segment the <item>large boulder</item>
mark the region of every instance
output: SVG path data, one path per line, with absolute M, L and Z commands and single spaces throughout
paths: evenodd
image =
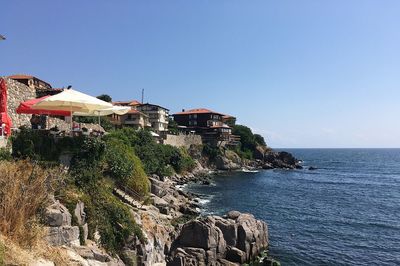
M 236 163 L 224 156 L 218 155 L 217 157 L 216 155 L 215 162 L 216 168 L 219 170 L 236 170 L 241 168 L 241 165 L 237 163 Z
M 55 246 L 64 246 L 62 245 L 71 246 L 79 246 L 80 244 L 79 234 L 80 234 L 78 226 L 63 226 L 59 227 L 46 227 L 45 230 L 45 239 L 50 245 Z
M 210 216 L 189 222 L 184 225 L 181 230 L 171 249 L 168 265 L 191 265 L 195 266 L 200 265 L 236 265 L 251 261 L 257 257 L 262 251 L 268 247 L 268 230 L 267 226 L 264 222 L 255 219 L 253 215 L 233 211 L 228 213 L 224 218 L 216 216 Z

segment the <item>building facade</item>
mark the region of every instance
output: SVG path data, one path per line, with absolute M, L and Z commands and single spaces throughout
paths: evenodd
M 151 127 L 151 125 L 149 121 L 149 117 L 145 114 L 137 110 L 133 109 L 124 114 L 125 115 L 120 115 L 114 114 L 109 116 L 110 121 L 113 125 L 117 127 L 121 127 L 125 126 L 132 127 L 136 129 L 143 129 Z
M 147 104 L 142 104 L 135 106 L 136 109 L 141 112 L 147 115 L 148 115 L 152 130 L 157 133 L 160 134 L 166 133 L 168 131 L 169 115 L 169 109 L 163 107 L 158 105 L 146 103 Z
M 220 113 L 212 111 L 208 109 L 200 108 L 201 109 L 183 110 L 180 112 L 173 115 L 175 121 L 180 127 L 180 131 L 194 132 L 201 135 L 205 143 L 210 143 L 215 145 L 219 145 L 222 143 L 232 145 L 236 145 L 238 140 L 237 141 L 237 136 L 232 135 L 232 128 L 226 124 L 225 124 L 223 119 L 224 115 Z

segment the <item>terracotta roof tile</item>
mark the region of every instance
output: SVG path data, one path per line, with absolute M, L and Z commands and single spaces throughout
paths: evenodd
M 176 113 L 175 115 L 179 115 L 196 114 L 204 114 L 211 113 L 221 115 L 223 115 L 217 112 L 215 112 L 211 110 L 203 108 L 197 108 L 199 109 L 194 109 L 188 110 L 181 112 Z
M 136 100 L 130 100 L 128 101 L 116 101 L 111 103 L 114 105 L 125 105 L 134 106 L 142 104 Z
M 9 78 L 14 79 L 30 79 L 34 78 L 34 76 L 22 74 L 18 74 L 14 75 L 8 76 Z

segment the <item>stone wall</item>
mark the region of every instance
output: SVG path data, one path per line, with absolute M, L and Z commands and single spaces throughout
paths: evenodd
M 7 84 L 8 96 L 7 102 L 8 104 L 8 113 L 13 123 L 13 128 L 17 128 L 23 125 L 30 126 L 30 121 L 31 115 L 19 114 L 15 113 L 17 108 L 21 102 L 34 98 L 36 98 L 36 92 L 34 88 L 31 88 L 21 83 L 9 78 L 4 78 Z
M 202 145 L 202 139 L 200 135 L 194 134 L 181 134 L 177 135 L 167 134 L 165 139 L 163 140 L 163 144 L 166 144 L 171 145 L 177 147 L 189 147 L 192 145 Z

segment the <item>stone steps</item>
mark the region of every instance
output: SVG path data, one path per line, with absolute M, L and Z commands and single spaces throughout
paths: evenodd
M 135 209 L 142 209 L 142 204 L 123 191 L 121 189 L 115 188 L 113 190 L 114 195 L 115 195 L 119 198 L 125 203 L 129 204 L 131 206 Z

